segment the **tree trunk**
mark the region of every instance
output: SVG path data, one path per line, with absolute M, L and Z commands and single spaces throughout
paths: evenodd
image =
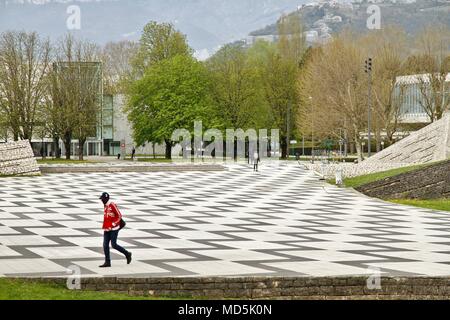
M 350 154 L 354 154 L 356 152 L 355 148 L 355 144 L 354 142 L 350 142 Z
M 288 148 L 287 141 L 285 137 L 282 137 L 281 140 L 281 146 L 282 156 L 281 154 L 282 159 L 286 159 L 288 156 L 288 150 L 287 150 Z
M 165 158 L 168 160 L 172 159 L 172 144 L 170 140 L 165 140 L 166 147 L 165 150 Z
M 358 159 L 358 162 L 361 163 L 364 159 L 362 147 L 361 142 L 356 136 L 354 139 L 355 143 L 356 151 Z
M 57 159 L 60 159 L 61 156 L 59 152 L 59 138 L 58 136 L 54 136 L 53 139 L 53 157 Z
M 382 137 L 381 139 L 381 134 L 380 130 L 377 130 L 376 133 L 376 151 L 377 153 L 381 151 L 381 143 Z
M 81 139 L 80 137 L 79 142 L 79 150 L 78 154 L 79 158 L 79 161 L 83 161 L 84 159 L 84 146 L 86 142 L 86 138 Z
M 156 143 L 152 142 L 152 147 L 153 155 L 153 159 L 156 159 L 155 148 L 155 144 Z
M 71 149 L 72 133 L 70 132 L 66 132 L 64 136 L 65 155 L 67 161 L 71 159 Z
M 23 130 L 23 140 L 30 140 L 31 142 L 32 137 L 32 133 L 31 133 L 32 131 L 25 127 Z
M 388 147 L 395 143 L 394 138 L 395 131 L 387 131 L 387 135 L 386 140 L 387 138 L 387 143 L 386 147 Z

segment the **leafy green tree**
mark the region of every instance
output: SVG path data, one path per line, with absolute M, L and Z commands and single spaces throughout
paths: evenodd
M 143 76 L 147 68 L 148 68 L 164 60 L 173 58 L 178 55 L 182 55 L 191 56 L 193 52 L 187 43 L 186 36 L 176 30 L 171 23 L 158 23 L 151 20 L 144 28 L 140 39 L 138 51 L 131 60 L 132 72 L 132 80 L 137 79 Z
M 180 55 L 157 62 L 147 69 L 143 77 L 135 82 L 130 89 L 130 94 L 127 107 L 129 120 L 132 124 L 135 142 L 141 145 L 147 142 L 166 142 L 166 158 L 170 159 L 173 144 L 171 140 L 172 133 L 178 129 L 188 129 L 193 127 L 194 120 L 202 120 L 204 128 L 217 125 L 216 118 L 216 112 L 211 95 L 211 86 L 209 76 L 206 68 L 192 57 L 184 55 Z
M 130 112 L 129 117 L 133 124 L 134 136 L 136 144 L 142 145 L 147 142 L 156 143 L 166 143 L 166 156 L 170 157 L 172 144 L 167 136 L 162 135 L 159 127 L 161 123 L 155 122 L 155 117 L 157 112 L 153 104 L 152 108 L 148 108 L 141 105 L 145 110 L 144 114 L 140 114 L 137 108 L 139 96 L 150 90 L 146 87 L 144 78 L 155 68 L 159 70 L 162 68 L 161 64 L 176 57 L 185 57 L 189 60 L 192 60 L 193 51 L 188 44 L 185 35 L 176 30 L 172 24 L 168 23 L 158 23 L 151 20 L 144 28 L 139 43 L 136 54 L 130 59 L 131 71 L 125 78 L 121 80 L 121 86 L 126 90 L 128 101 L 128 106 L 127 111 Z M 152 95 L 157 94 L 153 90 Z
M 262 81 L 262 86 L 266 102 L 270 108 L 273 121 L 272 127 L 280 129 L 280 140 L 283 158 L 288 156 L 289 141 L 295 133 L 295 117 L 300 102 L 297 87 L 297 80 L 302 69 L 304 62 L 306 52 L 302 28 L 299 19 L 293 16 L 285 16 L 280 19 L 278 26 L 279 41 L 275 44 L 269 44 L 262 42 L 257 42 L 251 50 L 253 55 L 258 63 L 258 67 Z
M 224 125 L 228 128 L 242 129 L 255 128 L 255 129 L 263 127 L 266 123 L 265 119 L 269 114 L 262 87 L 262 83 L 256 61 L 251 58 L 247 50 L 238 46 L 229 45 L 224 47 L 220 50 L 211 58 L 206 63 L 213 79 L 213 84 L 214 99 L 218 107 L 220 115 Z

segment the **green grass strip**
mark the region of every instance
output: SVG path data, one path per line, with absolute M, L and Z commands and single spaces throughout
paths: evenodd
M 424 168 L 430 165 L 429 163 L 424 165 L 418 165 L 399 168 L 381 172 L 349 178 L 344 180 L 344 186 L 351 188 L 357 188 L 364 185 L 391 177 L 399 175 L 404 173 L 416 171 L 420 169 Z
M 69 290 L 64 285 L 53 283 L 44 283 L 30 280 L 26 280 L 5 278 L 0 278 L 0 300 L 171 300 L 188 299 L 186 298 L 171 298 L 157 297 L 135 296 L 131 296 L 127 294 L 78 290 Z
M 443 211 L 450 211 L 450 199 L 425 200 L 400 199 L 402 200 L 390 200 L 391 202 L 399 204 L 413 206 L 423 208 L 436 210 Z

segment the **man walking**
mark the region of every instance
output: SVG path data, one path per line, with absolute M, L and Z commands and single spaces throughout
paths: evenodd
M 102 229 L 104 230 L 104 237 L 103 246 L 105 257 L 105 263 L 99 267 L 102 268 L 106 268 L 111 267 L 110 249 L 109 245 L 111 244 L 112 248 L 122 253 L 126 258 L 128 264 L 130 264 L 132 260 L 132 254 L 122 247 L 117 244 L 118 235 L 121 228 L 122 215 L 119 210 L 116 204 L 110 201 L 110 195 L 107 193 L 103 193 L 100 198 L 104 205 L 104 220 Z

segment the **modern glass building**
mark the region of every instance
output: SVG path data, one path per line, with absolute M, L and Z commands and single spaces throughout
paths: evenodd
M 64 86 L 70 90 L 70 85 L 77 83 L 82 87 L 78 90 L 90 90 L 98 95 L 98 113 L 91 115 L 96 118 L 92 123 L 92 129 L 84 145 L 83 152 L 84 156 L 115 156 L 124 151 L 129 155 L 135 147 L 137 154 L 149 155 L 154 154 L 164 154 L 164 147 L 157 145 L 148 144 L 143 146 L 136 146 L 132 136 L 132 127 L 127 118 L 127 115 L 124 110 L 125 104 L 125 99 L 124 95 L 111 95 L 103 93 L 103 71 L 101 62 L 91 62 L 73 63 L 60 62 L 54 64 L 53 67 L 59 74 L 57 75 L 58 81 L 65 82 Z M 53 138 L 42 126 L 36 125 L 31 143 L 35 156 L 55 157 L 58 152 L 63 158 L 66 153 L 63 141 L 61 136 L 57 146 Z M 79 153 L 79 142 L 75 134 L 71 143 L 71 156 L 77 157 Z M 5 139 L 8 140 L 8 132 L 2 133 L 0 136 L 5 135 Z M 80 82 L 78 77 L 82 77 Z M 73 90 L 72 94 L 77 91 Z
M 120 151 L 120 141 L 114 141 L 114 114 L 114 97 L 111 95 L 102 95 L 101 103 L 102 105 L 101 110 L 97 116 L 97 124 L 92 133 L 93 133 L 91 137 L 89 137 L 85 143 L 83 152 L 85 156 L 102 156 L 117 155 Z M 43 154 L 48 157 L 54 156 L 56 150 L 53 139 L 50 137 L 38 137 L 35 135 L 31 143 L 34 152 L 36 156 L 41 156 Z M 72 140 L 71 151 L 71 156 L 77 156 L 79 151 L 79 142 L 76 138 Z M 60 139 L 58 148 L 59 148 L 62 155 L 64 156 L 66 152 L 64 144 Z
M 407 123 L 415 124 L 424 123 L 429 123 L 431 120 L 424 108 L 426 96 L 430 96 L 427 92 L 424 96 L 423 91 L 431 90 L 426 86 L 430 81 L 430 74 L 420 74 L 418 75 L 411 75 L 398 77 L 394 94 L 395 95 L 394 99 L 399 99 L 401 116 L 400 117 L 400 123 Z M 446 84 L 445 88 L 448 102 L 450 98 L 450 72 L 446 78 Z

